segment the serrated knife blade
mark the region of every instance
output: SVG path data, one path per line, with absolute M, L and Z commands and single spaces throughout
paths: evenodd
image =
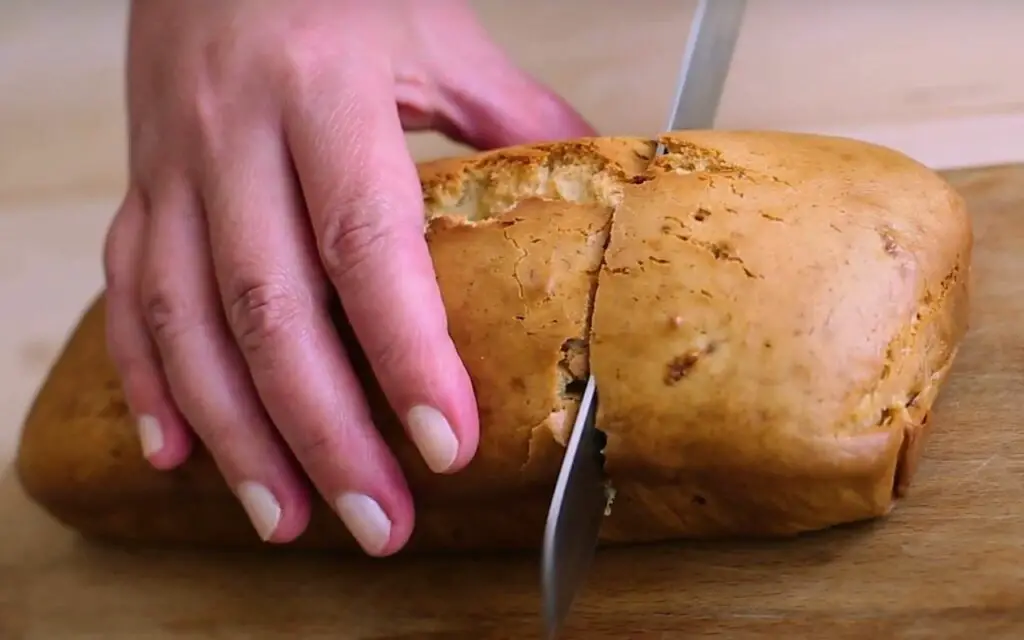
M 542 545 L 541 582 L 545 638 L 556 639 L 577 593 L 583 584 L 597 548 L 601 526 L 608 504 L 608 490 L 605 482 L 603 453 L 604 435 L 595 428 L 598 405 L 597 384 L 592 374 L 588 379 L 557 479 L 547 518 Z M 690 29 L 667 130 L 712 128 L 744 13 L 747 0 L 700 0 Z M 660 155 L 666 150 L 659 143 L 656 153 Z

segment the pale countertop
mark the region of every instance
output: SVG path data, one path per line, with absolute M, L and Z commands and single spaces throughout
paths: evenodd
M 121 85 L 124 0 L 50 3 L 9 0 L 0 9 L 0 301 L 0 475 L 12 456 L 25 409 L 65 335 L 102 282 L 100 249 L 106 225 L 124 188 L 124 143 Z M 851 3 L 846 0 L 752 0 L 717 126 L 800 129 L 847 134 L 895 146 L 931 165 L 941 167 L 1024 161 L 1024 78 L 1008 61 L 1024 59 L 1024 40 L 1018 34 L 1024 19 L 1024 3 L 948 0 L 910 0 L 900 3 Z M 694 1 L 662 0 L 627 3 L 616 0 L 518 0 L 478 0 L 487 25 L 524 65 L 563 92 L 602 132 L 647 134 L 662 127 Z M 417 158 L 448 153 L 454 148 L 430 135 L 411 141 Z

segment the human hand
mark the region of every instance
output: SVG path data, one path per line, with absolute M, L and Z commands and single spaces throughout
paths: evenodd
M 595 134 L 569 106 L 512 65 L 488 39 L 462 2 L 451 0 L 301 0 L 288 3 L 262 0 L 141 0 L 132 4 L 129 31 L 128 82 L 130 185 L 105 241 L 108 341 L 149 462 L 163 470 L 185 462 L 197 437 L 204 443 L 265 541 L 288 542 L 304 532 L 312 499 L 304 475 L 335 510 L 368 554 L 392 554 L 406 543 L 414 525 L 414 507 L 399 465 L 372 424 L 365 399 L 325 308 L 333 287 L 386 395 L 429 467 L 440 474 L 458 471 L 472 459 L 479 435 L 472 386 L 447 332 L 445 315 L 423 234 L 422 201 L 416 170 L 405 146 L 403 129 L 435 129 L 477 148 Z

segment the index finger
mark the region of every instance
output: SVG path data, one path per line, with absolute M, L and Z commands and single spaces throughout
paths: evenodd
M 286 132 L 317 240 L 322 263 L 336 290 L 353 330 L 382 389 L 429 467 L 436 472 L 450 472 L 463 468 L 474 455 L 478 440 L 478 416 L 470 380 L 448 333 L 445 310 L 424 236 L 422 195 L 416 168 L 408 152 L 396 106 L 392 79 L 370 65 L 356 65 L 345 74 L 331 78 L 327 86 L 318 85 L 316 97 L 304 96 L 285 117 Z

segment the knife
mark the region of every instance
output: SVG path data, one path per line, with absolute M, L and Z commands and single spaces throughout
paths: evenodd
M 542 546 L 541 579 L 545 636 L 550 640 L 556 638 L 578 592 L 584 581 L 598 544 L 601 523 L 610 504 L 610 496 L 603 470 L 604 434 L 595 428 L 598 397 L 594 375 L 589 375 L 556 482 L 546 522 Z M 667 130 L 712 128 L 744 13 L 746 0 L 700 0 L 691 25 Z M 666 151 L 660 142 L 655 154 L 660 155 Z

